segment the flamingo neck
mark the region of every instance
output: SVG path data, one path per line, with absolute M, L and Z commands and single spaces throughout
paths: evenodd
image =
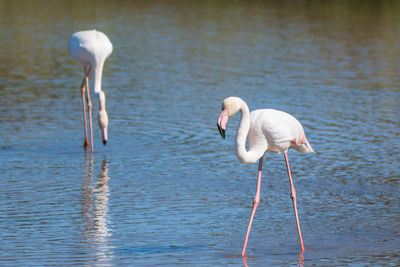
M 102 111 L 106 111 L 106 104 L 105 95 L 103 91 L 100 91 L 99 94 L 99 110 Z
M 97 60 L 93 63 L 95 64 L 91 64 L 93 69 L 92 72 L 92 76 L 91 83 L 92 81 L 91 87 L 94 88 L 94 91 L 97 95 L 101 90 L 102 74 L 104 63 L 104 61 L 97 61 Z
M 236 154 L 240 162 L 245 163 L 254 163 L 261 158 L 265 151 L 257 150 L 256 148 L 252 149 L 251 147 L 249 151 L 246 150 L 246 141 L 250 128 L 251 122 L 249 109 L 246 103 L 245 104 L 244 100 L 240 108 L 241 118 L 236 137 Z

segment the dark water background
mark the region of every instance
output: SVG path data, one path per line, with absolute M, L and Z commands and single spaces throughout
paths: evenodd
M 400 134 L 400 3 L 395 1 L 89 1 L 0 1 L 0 265 L 77 265 L 120 266 L 188 265 L 201 266 L 244 265 L 240 254 L 256 185 L 257 165 L 240 164 L 233 153 L 233 143 L 239 115 L 230 120 L 226 141 L 221 139 L 215 125 L 222 100 L 229 95 L 241 96 L 252 109 L 269 107 L 289 112 L 301 121 L 316 155 L 304 155 L 292 150 L 289 155 L 297 193 L 299 211 L 306 251 L 300 254 L 283 155 L 269 154 L 265 156 L 261 200 L 249 239 L 247 265 L 252 266 L 321 266 L 400 265 L 400 202 L 399 198 Z M 105 66 L 103 82 L 110 122 L 108 145 L 102 146 L 97 122 L 94 129 L 96 151 L 93 155 L 84 151 L 79 84 L 83 69 L 67 52 L 67 40 L 74 31 L 93 28 L 106 32 L 115 47 Z M 97 121 L 97 99 L 93 118 Z

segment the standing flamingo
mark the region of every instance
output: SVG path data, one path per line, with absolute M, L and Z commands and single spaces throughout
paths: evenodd
M 304 252 L 304 247 L 298 215 L 297 211 L 296 194 L 291 175 L 287 153 L 288 149 L 291 148 L 303 153 L 315 152 L 307 140 L 302 126 L 298 120 L 291 115 L 281 111 L 270 109 L 263 109 L 255 110 L 250 113 L 247 104 L 241 99 L 237 97 L 228 97 L 223 102 L 222 107 L 222 111 L 219 117 L 217 125 L 221 135 L 225 140 L 225 133 L 227 120 L 240 110 L 242 117 L 237 131 L 235 152 L 240 162 L 245 163 L 254 163 L 259 159 L 258 180 L 256 194 L 253 203 L 252 211 L 241 255 L 244 256 L 246 249 L 252 223 L 256 209 L 260 200 L 260 192 L 262 169 L 262 163 L 264 152 L 284 153 L 285 160 L 291 188 L 291 198 L 293 203 L 301 249 Z M 249 150 L 246 152 L 246 140 L 247 136 L 249 141 Z
M 95 93 L 99 95 L 99 124 L 102 134 L 102 141 L 105 146 L 108 139 L 107 131 L 108 125 L 108 117 L 105 104 L 105 95 L 101 88 L 102 72 L 105 60 L 112 52 L 113 48 L 112 44 L 109 39 L 104 33 L 94 30 L 89 30 L 87 31 L 80 31 L 73 34 L 68 41 L 68 47 L 71 55 L 84 65 L 84 77 L 81 84 L 81 90 L 83 110 L 85 138 L 84 145 L 87 148 L 89 145 L 87 134 L 87 126 L 85 100 L 85 90 L 87 94 L 87 102 L 89 117 L 90 134 L 91 144 L 91 152 L 93 152 L 92 108 L 92 105 L 90 97 L 89 82 L 89 76 L 93 68 L 93 75 L 91 83 L 91 87 L 94 87 Z

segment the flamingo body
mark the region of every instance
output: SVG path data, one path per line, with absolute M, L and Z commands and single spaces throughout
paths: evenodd
M 92 66 L 94 75 L 91 86 L 94 88 L 95 93 L 99 93 L 101 90 L 101 84 L 102 72 L 105 60 L 112 53 L 113 49 L 112 44 L 107 36 L 103 33 L 99 31 L 95 30 L 90 30 L 86 31 L 80 31 L 73 34 L 70 38 L 68 42 L 68 47 L 71 54 L 74 58 L 78 60 L 81 64 L 86 65 Z
M 250 150 L 254 147 L 261 146 L 265 147 L 265 152 L 284 153 L 290 148 L 292 148 L 300 152 L 307 153 L 314 152 L 311 147 L 307 145 L 308 143 L 302 126 L 296 118 L 289 114 L 282 111 L 271 109 L 259 109 L 251 112 L 250 114 L 251 122 L 248 137 Z

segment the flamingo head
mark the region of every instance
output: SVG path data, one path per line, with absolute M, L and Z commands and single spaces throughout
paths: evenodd
M 99 114 L 98 119 L 99 117 L 99 126 L 102 133 L 102 141 L 104 145 L 106 145 L 108 138 L 107 132 L 108 126 L 108 116 L 105 107 L 105 95 L 103 91 L 100 91 L 99 96 L 100 105 Z
M 107 132 L 108 124 L 108 116 L 106 111 L 99 110 L 99 126 L 102 133 L 102 141 L 104 145 L 106 145 L 108 138 Z
M 242 105 L 243 101 L 243 100 L 237 97 L 229 97 L 225 99 L 224 100 L 222 104 L 222 110 L 219 117 L 217 124 L 218 129 L 223 139 L 224 138 L 225 140 L 225 135 L 226 125 L 228 121 L 228 119 L 237 113 L 240 109 Z

